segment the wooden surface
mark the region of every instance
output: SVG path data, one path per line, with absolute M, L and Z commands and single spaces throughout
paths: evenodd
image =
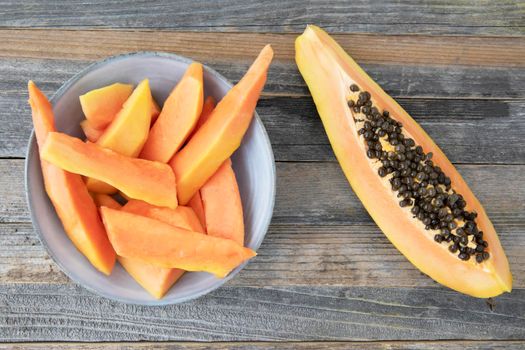
M 24 1 L 0 0 L 0 179 L 0 341 L 0 349 L 275 349 L 525 349 L 525 151 L 522 145 L 525 132 L 525 3 L 521 1 L 243 1 L 178 2 L 120 1 Z M 233 81 L 238 80 L 263 44 L 271 42 L 277 54 L 258 111 L 270 135 L 277 163 L 278 188 L 273 223 L 256 259 L 224 287 L 196 301 L 168 307 L 143 307 L 116 303 L 97 296 L 70 282 L 47 255 L 32 228 L 24 193 L 23 174 L 25 150 L 31 129 L 26 89 L 27 79 L 34 79 L 49 96 L 82 67 L 110 55 L 141 50 L 173 52 L 203 61 Z M 324 26 L 365 69 L 416 118 L 448 155 L 481 200 L 500 235 L 514 274 L 514 291 L 489 301 L 464 296 L 441 287 L 415 269 L 385 238 L 354 195 L 337 165 L 312 101 L 294 63 L 293 40 L 308 22 Z M 76 341 L 102 341 L 111 343 L 80 344 Z M 189 341 L 220 341 L 216 343 L 193 343 Z M 164 341 L 154 344 L 134 341 Z

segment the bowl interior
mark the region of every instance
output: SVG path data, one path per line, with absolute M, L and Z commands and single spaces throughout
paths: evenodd
M 53 259 L 72 280 L 101 295 L 119 301 L 147 305 L 159 305 L 177 303 L 198 297 L 215 289 L 239 272 L 243 266 L 238 266 L 226 279 L 218 279 L 210 274 L 202 272 L 186 273 L 161 300 L 154 299 L 134 281 L 117 262 L 112 275 L 108 277 L 97 271 L 74 246 L 65 233 L 52 205 L 45 192 L 35 137 L 31 135 L 26 162 L 26 190 L 33 222 L 42 242 Z M 90 90 L 116 82 L 137 84 L 144 78 L 148 77 L 154 98 L 161 105 L 181 77 L 191 60 L 172 54 L 150 53 L 137 53 L 110 58 L 86 68 L 63 85 L 52 98 L 57 130 L 74 136 L 83 137 L 79 124 L 83 117 L 78 97 Z M 244 212 L 246 246 L 255 249 L 259 247 L 267 231 L 273 210 L 275 191 L 275 169 L 271 147 L 267 134 L 256 113 L 255 117 L 243 140 L 241 147 L 231 156 L 239 186 Z M 212 69 L 204 67 L 205 95 L 220 100 L 232 86 L 227 80 Z

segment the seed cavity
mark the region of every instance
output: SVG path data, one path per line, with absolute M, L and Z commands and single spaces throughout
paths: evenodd
M 425 225 L 425 229 L 435 231 L 434 240 L 439 244 L 447 243 L 449 251 L 463 261 L 468 261 L 472 256 L 478 264 L 489 259 L 490 255 L 487 251 L 488 242 L 483 239 L 483 232 L 478 229 L 476 222 L 477 212 L 464 210 L 467 204 L 463 196 L 455 191 L 452 187 L 452 180 L 432 160 L 433 156 L 432 152 L 425 153 L 422 147 L 403 134 L 403 124 L 392 118 L 390 112 L 386 110 L 381 111 L 371 102 L 371 94 L 367 91 L 362 91 L 357 84 L 351 84 L 349 88 L 352 96 L 348 101 L 348 107 L 356 114 L 361 114 L 360 119 L 354 119 L 360 121 L 362 126 L 358 130 L 358 134 L 363 137 L 367 149 L 366 154 L 368 158 L 378 161 L 381 165 L 377 172 L 380 177 L 387 178 L 393 191 L 397 193 L 400 207 L 408 207 L 414 218 L 420 221 Z

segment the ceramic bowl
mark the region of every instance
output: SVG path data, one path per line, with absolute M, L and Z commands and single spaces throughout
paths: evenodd
M 106 276 L 96 270 L 74 246 L 65 233 L 53 207 L 45 192 L 36 141 L 34 133 L 30 137 L 27 154 L 25 173 L 27 198 L 34 227 L 48 253 L 67 276 L 87 289 L 107 298 L 123 302 L 144 305 L 162 305 L 184 302 L 207 294 L 225 283 L 232 278 L 244 267 L 246 263 L 233 270 L 225 279 L 219 279 L 210 274 L 202 272 L 186 273 L 161 300 L 156 300 L 134 281 L 117 262 L 111 276 Z M 117 82 L 137 84 L 144 78 L 149 78 L 153 96 L 161 106 L 192 60 L 172 54 L 149 52 L 141 52 L 112 57 L 88 67 L 73 77 L 62 86 L 51 99 L 58 131 L 84 138 L 78 123 L 84 118 L 79 101 L 79 96 L 93 89 Z M 231 158 L 238 182 L 244 210 L 245 232 L 245 245 L 255 250 L 259 248 L 266 233 L 272 216 L 275 196 L 275 167 L 270 141 L 261 121 L 256 112 L 254 118 L 244 138 L 241 146 Z M 204 67 L 205 95 L 220 100 L 232 86 L 228 80 L 209 67 Z

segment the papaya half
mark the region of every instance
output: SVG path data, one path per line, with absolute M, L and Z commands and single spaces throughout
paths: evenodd
M 343 49 L 323 30 L 314 26 L 309 26 L 295 41 L 296 62 L 302 75 L 308 86 L 335 154 L 351 186 L 371 216 L 396 248 L 421 271 L 440 283 L 457 291 L 476 297 L 486 298 L 512 291 L 512 277 L 507 259 L 495 230 L 484 209 L 461 176 L 441 150 L 407 112 L 373 81 Z

